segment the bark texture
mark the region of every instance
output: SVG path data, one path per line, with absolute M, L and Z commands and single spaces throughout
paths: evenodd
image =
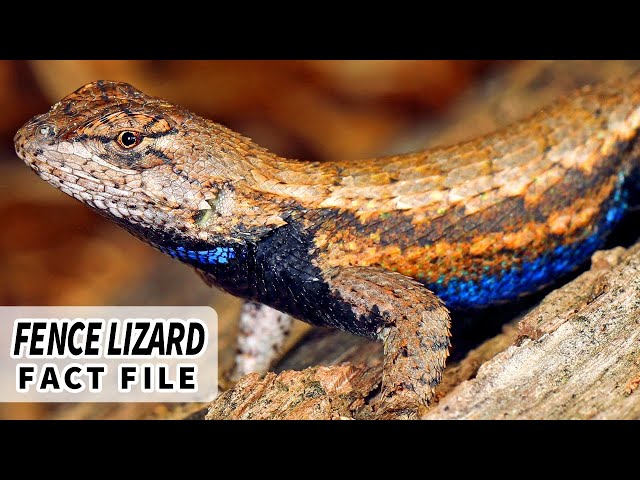
M 515 344 L 483 365 L 474 379 L 462 383 L 424 417 L 431 419 L 635 419 L 640 418 L 640 394 L 637 390 L 640 376 L 640 244 L 627 251 L 621 248 L 595 255 L 592 269 L 562 288 L 553 292 L 520 322 L 520 336 Z

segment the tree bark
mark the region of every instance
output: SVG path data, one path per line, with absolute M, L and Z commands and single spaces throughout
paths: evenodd
M 640 393 L 636 390 L 640 382 L 640 243 L 627 251 L 621 248 L 595 254 L 593 267 L 572 282 L 548 295 L 543 302 L 519 323 L 520 334 L 514 344 L 481 367 L 476 377 L 459 385 L 424 417 L 430 419 L 640 419 Z

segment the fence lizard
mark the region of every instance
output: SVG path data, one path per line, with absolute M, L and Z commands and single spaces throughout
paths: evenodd
M 124 83 L 99 81 L 85 85 L 24 125 L 14 137 L 17 154 L 44 180 L 115 221 L 141 240 L 194 267 L 208 283 L 248 300 L 264 304 L 312 324 L 334 327 L 384 342 L 383 409 L 399 411 L 427 405 L 440 378 L 449 349 L 449 309 L 475 309 L 510 301 L 540 289 L 587 261 L 625 212 L 638 165 L 640 114 L 640 75 L 627 79 L 584 88 L 532 116 L 499 131 L 464 143 L 412 153 L 353 161 L 305 162 L 279 157 L 233 131 L 164 100 L 149 96 Z

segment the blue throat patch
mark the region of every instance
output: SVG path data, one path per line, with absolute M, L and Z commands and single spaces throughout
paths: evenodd
M 158 247 L 161 251 L 173 257 L 190 263 L 194 262 L 201 265 L 213 265 L 228 264 L 231 260 L 236 258 L 236 252 L 233 247 L 223 246 L 213 247 L 212 249 L 204 250 L 190 250 L 180 246 L 178 247 Z

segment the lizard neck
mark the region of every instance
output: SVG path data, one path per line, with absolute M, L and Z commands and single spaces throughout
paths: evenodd
M 160 251 L 178 260 L 195 268 L 210 285 L 214 285 L 234 295 L 252 299 L 255 295 L 256 247 L 254 242 L 221 237 L 205 241 L 182 236 L 174 232 L 141 226 L 116 218 L 111 218 L 117 223 L 134 236 Z

